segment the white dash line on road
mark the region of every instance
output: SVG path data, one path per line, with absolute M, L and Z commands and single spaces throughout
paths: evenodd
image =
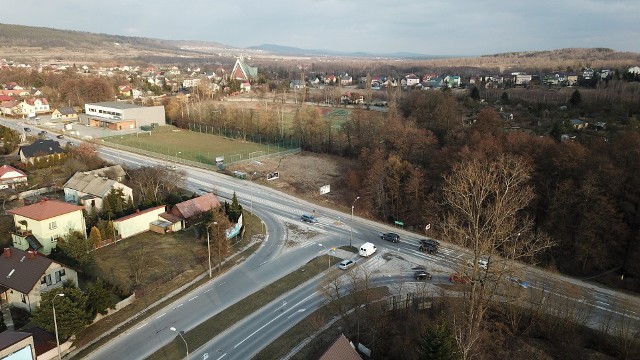
M 138 330 L 142 328 L 148 324 L 149 323 L 144 323 L 142 324 L 138 327 L 135 329 Z
M 223 283 L 218 284 L 218 286 L 221 286 L 227 283 L 225 282 L 221 282 Z
M 183 304 L 182 302 L 181 304 L 180 304 L 173 308 L 174 310 L 184 305 Z
M 198 296 L 197 295 L 193 297 L 188 300 L 189 302 L 197 298 Z
M 203 292 L 206 293 L 207 293 L 213 289 L 209 289 L 205 291 Z
M 166 312 L 164 313 L 163 313 L 157 317 L 155 318 L 158 319 L 164 316 L 165 314 L 166 316 Z
M 218 360 L 222 359 L 223 358 L 228 354 L 226 353 L 224 354 L 217 359 Z

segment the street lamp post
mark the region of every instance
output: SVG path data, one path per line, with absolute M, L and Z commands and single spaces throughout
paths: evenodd
M 331 267 L 331 257 L 329 253 L 329 251 L 323 244 L 319 243 L 318 245 L 324 248 L 329 260 L 328 263 L 329 263 L 328 268 L 329 270 Z
M 59 341 L 59 337 L 58 332 L 56 315 L 55 304 L 55 300 L 57 296 L 64 297 L 64 293 L 58 293 L 53 297 L 52 302 L 54 325 L 56 340 L 58 359 L 61 360 L 61 353 Z
M 185 345 L 186 350 L 186 354 L 187 360 L 189 360 L 189 354 L 188 345 L 181 332 L 177 331 L 178 330 L 174 327 L 170 327 L 170 330 L 177 333 L 182 339 Z
M 354 211 L 355 203 L 360 197 L 359 196 L 352 202 L 351 211 L 351 216 L 350 233 L 350 242 L 349 246 L 351 247 L 352 246 L 352 242 L 353 222 L 353 215 Z
M 175 155 L 175 162 L 178 163 L 178 155 L 181 154 L 181 151 L 178 151 Z
M 209 274 L 210 279 L 212 276 L 211 256 L 210 245 L 210 235 L 209 228 L 207 225 L 207 240 L 208 256 Z M 217 221 L 212 224 L 217 225 Z

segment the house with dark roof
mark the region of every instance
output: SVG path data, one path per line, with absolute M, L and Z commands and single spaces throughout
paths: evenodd
M 13 246 L 22 250 L 36 250 L 48 256 L 57 245 L 57 241 L 73 231 L 79 231 L 86 239 L 86 226 L 83 214 L 83 207 L 60 201 L 44 199 L 40 202 L 7 211 L 13 215 L 15 230 L 12 234 Z
M 39 305 L 42 294 L 53 289 L 61 288 L 65 281 L 70 280 L 78 284 L 77 272 L 73 269 L 50 259 L 34 251 L 25 251 L 12 247 L 7 247 L 0 256 L 0 296 L 3 302 L 32 311 Z
M 0 189 L 5 188 L 10 188 L 14 189 L 22 185 L 26 185 L 27 181 L 27 175 L 20 170 L 16 169 L 9 165 L 2 165 L 0 168 Z
M 14 359 L 35 360 L 36 358 L 34 339 L 31 333 L 23 332 L 18 332 L 11 330 L 6 330 L 0 333 L 0 359 L 7 359 L 9 360 Z
M 53 159 L 60 159 L 64 154 L 64 150 L 60 145 L 58 141 L 50 140 L 38 140 L 31 144 L 24 146 L 20 146 L 19 151 L 19 155 L 22 163 L 26 164 L 28 163 L 33 164 L 43 162 L 47 162 Z
M 171 210 L 171 214 L 182 221 L 181 227 L 185 228 L 198 222 L 201 215 L 210 210 L 220 207 L 221 205 L 215 194 L 211 193 L 206 194 L 183 202 L 174 205 Z
M 54 119 L 61 119 L 76 120 L 78 119 L 78 115 L 76 111 L 73 107 L 59 107 L 61 108 L 56 108 L 52 113 L 51 118 Z
M 64 185 L 65 201 L 83 206 L 89 211 L 98 211 L 102 210 L 104 198 L 114 189 L 121 190 L 124 196 L 123 202 L 126 203 L 129 199 L 133 200 L 133 190 L 129 187 L 119 182 L 100 175 L 100 172 L 76 172 Z

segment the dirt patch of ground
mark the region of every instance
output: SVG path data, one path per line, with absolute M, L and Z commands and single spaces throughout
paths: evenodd
M 226 169 L 230 171 L 240 171 L 250 174 L 256 172 L 253 181 L 296 196 L 331 207 L 345 207 L 350 198 L 355 196 L 344 186 L 343 176 L 348 170 L 356 165 L 355 161 L 334 156 L 303 152 L 299 154 L 265 158 L 248 163 L 231 165 Z M 279 172 L 279 179 L 273 180 L 266 180 L 266 174 L 274 172 Z M 330 193 L 320 195 L 320 187 L 330 184 Z

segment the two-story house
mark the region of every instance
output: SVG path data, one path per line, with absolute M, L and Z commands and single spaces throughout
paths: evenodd
M 3 301 L 15 306 L 31 311 L 35 310 L 39 304 L 43 293 L 62 287 L 64 281 L 70 280 L 78 284 L 77 272 L 73 269 L 50 259 L 34 251 L 24 251 L 13 247 L 5 248 L 0 258 L 0 295 Z
M 86 226 L 83 214 L 83 207 L 56 200 L 51 200 L 45 199 L 40 202 L 7 211 L 13 215 L 14 224 L 16 231 L 12 234 L 13 246 L 22 250 L 33 249 L 48 256 L 57 245 L 57 241 L 73 231 L 77 231 L 82 233 L 86 239 Z
M 96 172 L 76 172 L 64 185 L 65 201 L 84 206 L 89 211 L 101 211 L 104 199 L 112 189 L 121 189 L 124 196 L 123 203 L 129 201 L 129 199 L 133 200 L 133 190 L 129 187 L 117 181 L 101 175 Z

